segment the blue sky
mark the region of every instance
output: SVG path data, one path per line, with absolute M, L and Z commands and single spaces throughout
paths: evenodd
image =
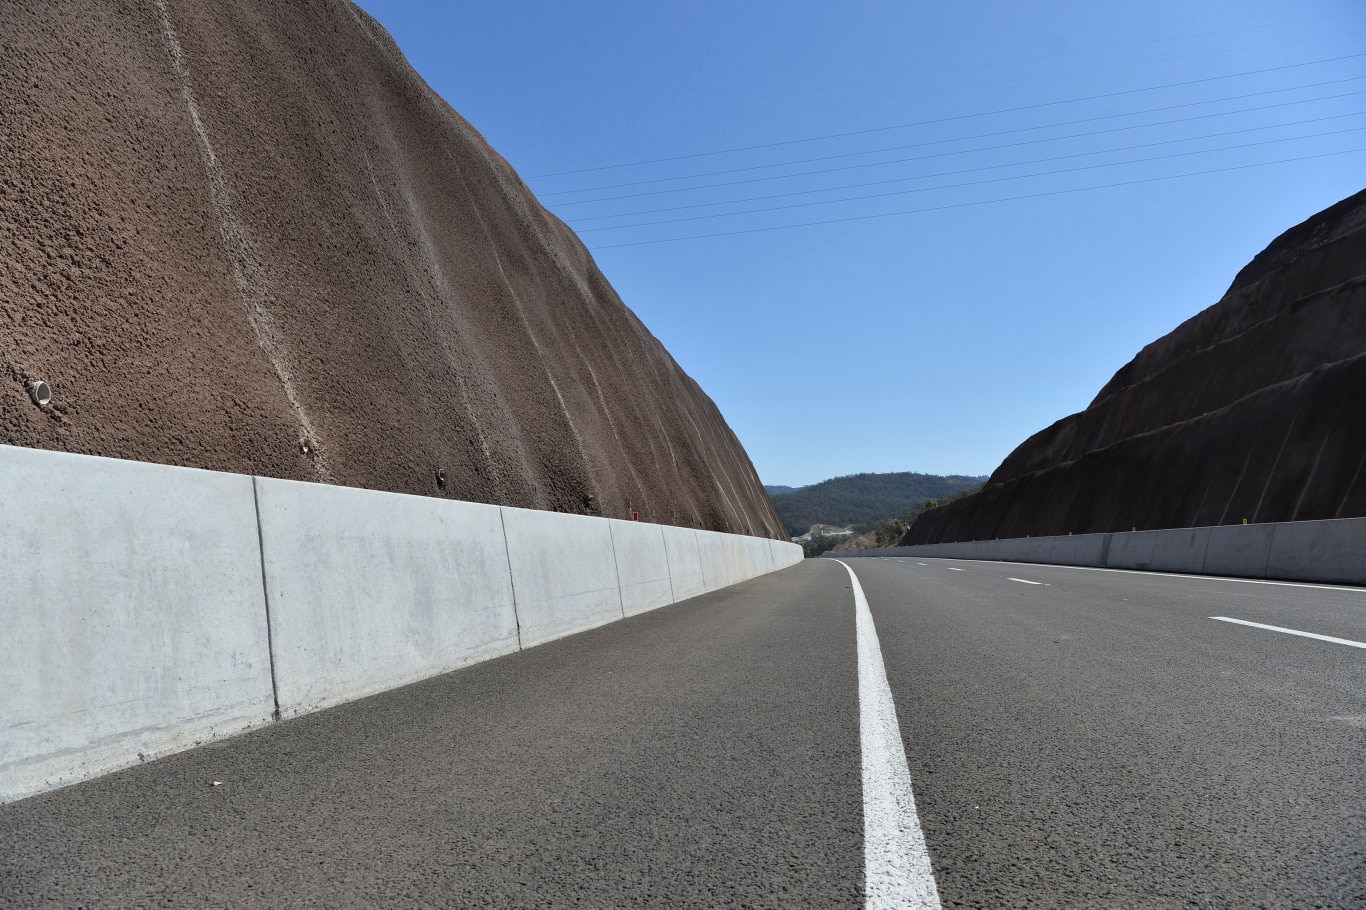
M 1366 9 L 1353 0 L 1151 0 L 1129 4 L 1082 2 L 713 2 L 471 3 L 360 0 L 392 33 L 418 72 L 506 157 L 547 205 L 580 233 L 620 295 L 721 408 L 766 482 L 800 485 L 862 470 L 986 474 L 1027 436 L 1084 407 L 1112 374 L 1144 346 L 1219 299 L 1237 271 L 1280 232 L 1366 185 Z

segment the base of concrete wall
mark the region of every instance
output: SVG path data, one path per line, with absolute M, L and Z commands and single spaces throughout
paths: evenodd
M 1181 573 L 1357 585 L 1366 585 L 1366 517 L 1331 520 L 1254 524 L 935 544 L 834 553 L 828 555 L 836 558 L 921 556 L 1133 569 Z

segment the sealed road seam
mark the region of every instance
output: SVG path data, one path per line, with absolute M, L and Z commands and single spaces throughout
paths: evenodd
M 1366 643 L 1340 638 L 1254 622 L 1232 618 L 1216 616 L 1210 618 L 1214 620 L 1232 623 L 1314 639 L 1354 647 L 1366 649 Z
M 856 611 L 865 857 L 865 907 L 870 908 L 918 908 L 937 910 L 941 907 L 928 851 L 916 811 L 909 770 L 877 634 L 865 596 L 855 572 L 845 563 L 840 562 L 849 573 Z

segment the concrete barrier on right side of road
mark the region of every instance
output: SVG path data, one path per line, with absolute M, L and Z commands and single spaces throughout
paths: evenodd
M 1059 564 L 1067 564 L 1069 553 L 1072 548 L 1073 537 L 1058 537 L 1041 539 L 1039 543 L 1043 555 L 1050 563 Z
M 1105 545 L 1105 534 L 1080 534 L 1066 538 L 1068 543 L 1064 551 L 1061 555 L 1061 564 L 1077 566 L 1088 566 L 1095 565 L 1100 562 Z
M 507 555 L 521 628 L 521 646 L 529 647 L 605 624 L 624 615 L 613 542 L 607 521 L 599 517 L 502 507 L 507 544 Z
M 72 783 L 269 722 L 274 710 L 252 481 L 251 477 L 0 445 L 0 804 Z
M 1204 574 L 1260 578 L 1266 575 L 1272 540 L 1276 524 L 1251 524 L 1208 527 L 1207 542 L 1202 570 Z
M 1366 585 L 1366 518 L 1357 518 L 1100 533 L 1081 535 L 919 545 L 833 554 L 839 557 L 918 557 L 992 560 L 1286 580 Z
M 1310 522 L 1289 522 L 1276 524 L 1266 571 L 1267 578 L 1312 579 L 1317 581 L 1361 584 L 1366 581 L 1366 520 L 1339 519 Z
M 500 511 L 498 506 L 257 477 L 262 557 L 266 576 L 278 698 L 283 716 L 294 716 L 410 683 L 518 649 L 518 631 Z
M 993 541 L 984 541 L 980 543 L 979 550 L 983 558 L 991 558 L 989 559 L 999 558 L 999 554 L 1004 551 L 1000 541 L 991 540 Z
M 1153 568 L 1153 556 L 1157 531 L 1144 531 L 1143 532 L 1117 533 L 1113 535 L 1105 566 L 1109 567 L 1139 570 L 1147 570 Z
M 1164 531 L 1138 532 L 1153 535 L 1151 558 L 1152 565 L 1162 571 L 1190 574 L 1201 574 L 1204 570 L 1210 528 L 1171 529 Z M 1132 535 L 1116 535 L 1117 538 Z

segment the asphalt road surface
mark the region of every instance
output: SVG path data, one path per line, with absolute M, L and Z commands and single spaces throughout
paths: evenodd
M 0 906 L 644 906 L 827 907 L 863 905 L 873 869 L 888 776 L 868 769 L 877 677 L 889 687 L 882 733 L 915 794 L 908 836 L 928 852 L 928 882 L 869 895 L 869 904 L 938 899 L 946 907 L 1366 907 L 1366 646 L 1366 590 L 954 560 L 850 560 L 866 598 L 878 667 L 860 647 L 854 584 L 841 564 L 823 559 L 571 638 L 0 808 Z

